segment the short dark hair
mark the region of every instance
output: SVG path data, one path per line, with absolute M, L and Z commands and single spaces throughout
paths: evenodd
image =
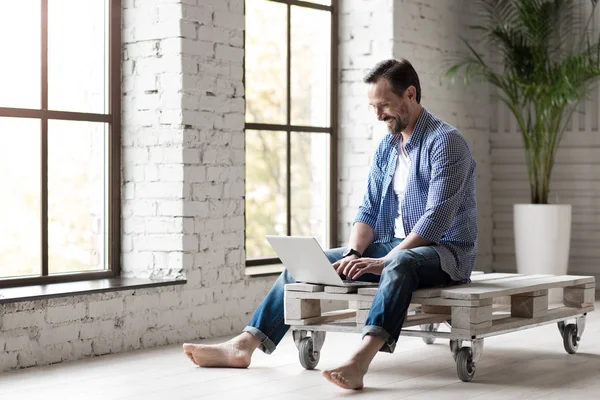
M 364 83 L 375 83 L 381 78 L 387 79 L 391 85 L 392 91 L 399 96 L 403 95 L 406 89 L 410 86 L 414 86 L 416 89 L 416 99 L 417 103 L 420 103 L 421 95 L 421 89 L 419 79 L 417 73 L 410 62 L 405 59 L 395 60 L 397 59 L 389 59 L 380 62 L 368 72 L 364 79 Z

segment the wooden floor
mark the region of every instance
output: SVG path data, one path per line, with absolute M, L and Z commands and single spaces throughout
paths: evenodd
M 586 329 L 577 355 L 565 353 L 556 324 L 549 325 L 486 339 L 482 356 L 473 382 L 463 383 L 458 379 L 447 341 L 440 340 L 432 345 L 425 345 L 420 338 L 402 337 L 394 354 L 378 354 L 365 381 L 366 388 L 361 391 L 348 391 L 335 387 L 323 379 L 318 370 L 336 366 L 345 360 L 361 339 L 357 334 L 328 334 L 317 370 L 308 372 L 300 366 L 291 336 L 287 336 L 273 355 L 267 356 L 257 351 L 251 367 L 245 370 L 219 369 L 201 369 L 194 366 L 183 355 L 178 345 L 102 357 L 0 374 L 0 398 L 17 400 L 44 399 L 126 400 L 241 399 L 340 399 L 349 395 L 354 399 L 481 399 L 485 400 L 504 399 L 600 399 L 600 311 L 589 314 Z

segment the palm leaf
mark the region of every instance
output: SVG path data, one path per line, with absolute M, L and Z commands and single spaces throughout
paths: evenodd
M 477 6 L 481 22 L 471 27 L 483 40 L 483 44 L 501 57 L 503 70 L 494 72 L 482 55 L 466 40 L 462 39 L 467 51 L 450 65 L 443 77 L 449 78 L 452 84 L 461 73 L 467 84 L 478 77 L 498 88 L 501 98 L 516 118 L 524 141 L 532 202 L 543 203 L 548 201 L 549 184 L 555 156 L 565 131 L 566 124 L 580 101 L 587 96 L 600 74 L 600 37 L 592 39 L 589 34 L 591 21 L 599 0 L 591 0 L 592 10 L 585 15 L 581 12 L 584 1 L 580 0 L 478 0 Z

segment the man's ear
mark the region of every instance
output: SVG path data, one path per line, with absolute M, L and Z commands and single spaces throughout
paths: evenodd
M 406 89 L 405 94 L 408 100 L 412 101 L 412 100 L 416 101 L 416 89 L 415 87 L 411 85 Z

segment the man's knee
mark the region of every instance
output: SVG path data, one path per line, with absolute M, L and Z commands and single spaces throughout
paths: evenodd
M 414 275 L 418 263 L 418 259 L 411 252 L 407 251 L 401 251 L 394 255 L 387 261 L 383 271 L 383 273 L 392 273 L 406 275 Z

